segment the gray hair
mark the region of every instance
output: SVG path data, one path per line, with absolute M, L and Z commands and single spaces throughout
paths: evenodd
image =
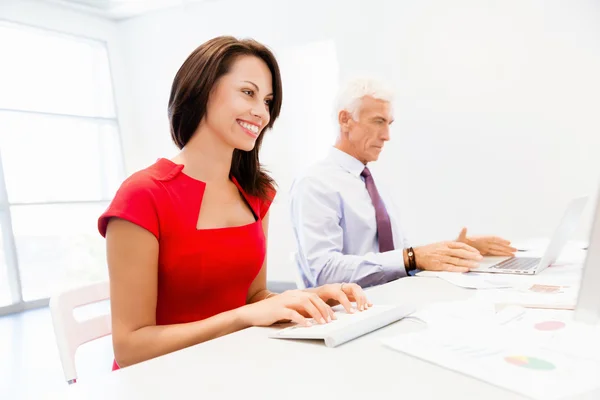
M 350 112 L 355 120 L 358 119 L 358 115 L 363 98 L 366 96 L 392 103 L 394 97 L 393 92 L 389 89 L 381 82 L 374 79 L 361 78 L 348 81 L 341 89 L 338 94 L 336 109 L 336 115 L 343 110 Z

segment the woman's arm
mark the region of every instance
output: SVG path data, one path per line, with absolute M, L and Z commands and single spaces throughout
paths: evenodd
M 156 326 L 156 313 L 159 245 L 155 236 L 148 231 L 132 223 L 122 219 L 112 218 L 109 223 L 106 236 L 110 284 L 113 345 L 116 362 L 121 368 L 178 350 L 246 328 L 251 325 L 238 309 L 222 313 L 201 321 L 189 323 L 161 326 Z
M 267 286 L 267 256 L 265 253 L 265 258 L 261 269 L 249 288 L 246 302 L 249 304 L 257 302 L 277 294 L 268 291 Z M 262 220 L 262 227 L 264 232 L 266 249 L 268 247 L 268 235 L 269 215 L 269 211 Z
M 342 304 L 348 312 L 353 312 L 353 308 L 351 302 L 357 302 L 357 310 L 361 311 L 373 305 L 368 300 L 362 289 L 359 285 L 352 283 L 347 283 L 343 284 L 330 284 L 315 288 L 302 290 L 307 293 L 315 294 L 330 306 L 334 306 L 338 304 Z M 249 288 L 247 296 L 247 304 L 252 304 L 277 295 L 276 293 L 270 292 L 267 288 L 267 258 L 265 254 L 265 259 L 261 269 Z M 269 213 L 267 213 L 262 222 L 265 239 L 268 245 L 268 235 Z M 300 312 L 306 318 L 310 314 L 306 312 Z

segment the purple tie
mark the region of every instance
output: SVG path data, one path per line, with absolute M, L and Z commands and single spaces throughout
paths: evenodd
M 385 252 L 394 250 L 393 238 L 390 218 L 387 212 L 384 204 L 378 192 L 371 174 L 368 168 L 366 166 L 360 175 L 365 178 L 365 182 L 367 190 L 371 198 L 372 203 L 375 208 L 377 230 L 378 234 L 379 252 Z

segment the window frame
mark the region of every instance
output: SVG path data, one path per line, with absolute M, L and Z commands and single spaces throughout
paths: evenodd
M 0 149 L 0 230 L 2 237 L 10 298 L 12 303 L 8 305 L 0 305 L 0 316 L 36 308 L 48 306 L 49 297 L 27 301 L 23 300 L 23 291 L 19 261 L 11 211 L 11 206 L 29 206 L 63 204 L 67 205 L 86 204 L 105 204 L 109 195 L 107 186 L 109 181 L 106 170 L 102 167 L 101 188 L 102 198 L 95 200 L 80 200 L 29 202 L 10 202 L 6 185 L 6 179 L 2 155 L 2 149 Z M 33 30 L 76 40 L 95 43 L 103 46 L 106 51 L 109 75 L 108 80 L 111 84 L 112 102 L 114 109 L 114 117 L 84 115 L 49 112 L 41 110 L 32 110 L 8 108 L 0 108 L 0 113 L 22 113 L 26 114 L 59 117 L 73 119 L 83 119 L 100 124 L 111 123 L 116 127 L 118 153 L 117 157 L 119 161 L 118 169 L 121 182 L 125 177 L 125 169 L 123 141 L 118 115 L 119 114 L 115 94 L 114 75 L 108 45 L 105 40 L 45 28 L 11 21 L 0 20 L 0 24 L 18 29 Z M 105 157 L 104 151 L 99 157 Z M 99 142 L 103 136 L 99 134 Z M 0 279 L 5 279 L 1 275 Z

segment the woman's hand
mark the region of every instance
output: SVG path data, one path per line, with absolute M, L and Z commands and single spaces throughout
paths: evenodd
M 354 283 L 338 283 L 336 284 L 328 284 L 309 290 L 317 294 L 321 300 L 331 305 L 342 304 L 342 305 L 348 313 L 353 313 L 357 310 L 364 311 L 373 305 L 369 302 L 364 292 L 360 286 Z M 356 302 L 356 309 L 352 308 L 352 302 Z
M 239 316 L 246 325 L 255 326 L 269 326 L 277 322 L 284 321 L 292 321 L 303 326 L 309 326 L 313 325 L 306 318 L 313 318 L 316 323 L 323 324 L 330 322 L 336 318 L 331 307 L 314 292 L 295 290 L 291 290 L 239 308 Z

